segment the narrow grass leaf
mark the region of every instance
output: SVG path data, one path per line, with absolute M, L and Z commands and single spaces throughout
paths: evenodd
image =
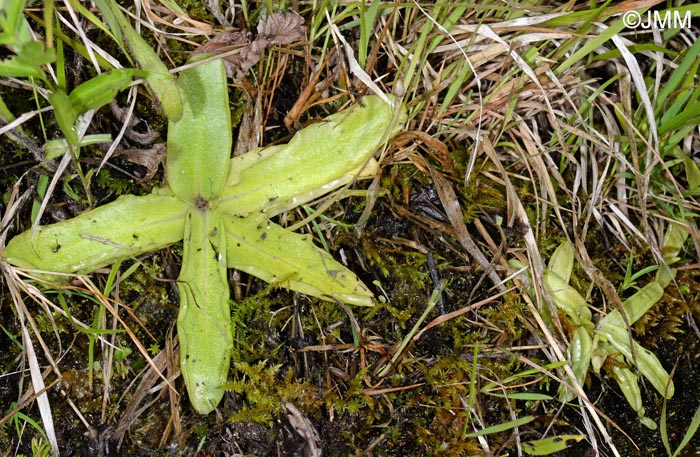
M 29 416 L 25 414 L 20 412 L 16 412 L 13 416 L 13 422 L 18 423 L 25 422 L 37 431 L 44 439 L 48 441 L 44 427 L 38 422 Z M 16 408 L 19 405 L 14 401 L 9 408 L 12 409 Z M 49 455 L 47 454 L 38 454 L 34 453 L 33 456 L 40 455 L 38 456 Z M 21 432 L 18 429 L 18 436 Z M 15 422 L 14 418 L 18 419 Z
M 119 34 L 113 34 L 111 30 L 118 30 L 117 22 L 114 19 L 113 15 L 106 13 L 104 9 L 100 9 L 108 24 L 107 26 L 96 16 L 88 9 L 77 0 L 69 0 L 70 5 L 86 19 L 108 37 L 116 41 L 125 53 L 126 50 Z M 101 0 L 96 0 L 95 4 L 99 3 Z M 115 0 L 107 0 L 111 2 Z
M 399 346 L 392 357 L 391 363 L 385 365 L 378 375 L 380 377 L 386 376 L 392 368 L 396 366 L 396 363 L 402 354 L 404 350 L 408 345 L 416 334 L 419 328 L 428 316 L 437 303 L 441 296 L 444 286 L 444 284 L 441 288 L 433 290 L 427 305 L 425 309 L 410 331 L 403 339 Z
M 78 136 L 76 131 L 74 128 L 75 122 L 78 118 L 78 114 L 75 110 L 67 94 L 63 90 L 59 89 L 48 95 L 48 99 L 54 110 L 55 117 L 61 131 L 71 146 L 76 146 L 78 143 Z
M 441 105 L 441 112 L 445 112 L 451 105 L 454 98 L 462 89 L 471 69 L 469 65 L 466 61 L 463 61 L 459 68 L 459 70 L 455 72 L 454 81 L 450 85 L 443 101 Z
M 372 32 L 379 8 L 382 3 L 380 0 L 373 0 L 368 9 L 364 1 L 360 3 L 360 42 L 358 50 L 358 60 L 360 65 L 364 68 L 367 62 L 368 48 L 373 36 Z
M 82 333 L 89 335 L 103 335 L 124 333 L 126 331 L 122 329 L 104 329 L 88 327 L 86 325 L 74 318 L 64 296 L 73 294 L 58 292 L 55 297 L 63 310 L 66 316 L 75 329 Z M 45 293 L 49 296 L 49 292 Z M 78 296 L 84 297 L 84 295 L 80 295 Z M 97 302 L 99 306 L 99 301 L 97 301 Z M 89 295 L 87 298 L 90 299 Z
M 103 1 L 96 1 L 98 8 L 109 17 L 110 27 L 114 22 L 118 25 L 121 35 L 127 43 L 134 57 L 142 69 L 150 73 L 146 78 L 151 88 L 162 105 L 165 112 L 170 121 L 177 121 L 183 116 L 183 109 L 181 97 L 173 77 L 150 45 L 134 29 L 115 3 Z
M 667 424 L 667 401 L 668 400 L 664 399 L 662 406 L 660 421 L 660 433 L 662 442 L 668 456 L 672 456 L 672 454 L 669 442 Z M 696 414 L 700 409 L 696 410 Z
M 533 421 L 535 419 L 534 416 L 527 416 L 500 424 L 485 428 L 476 432 L 470 433 L 466 435 L 469 438 L 503 432 L 526 424 Z
M 700 426 L 700 406 L 695 412 L 689 427 L 684 436 L 681 442 L 674 453 L 673 452 L 673 457 L 680 455 L 680 452 L 688 445 L 690 441 L 695 435 L 697 431 Z
M 647 116 L 648 125 L 648 129 L 651 134 L 652 144 L 653 148 L 658 148 L 658 134 L 656 117 L 649 96 L 645 81 L 637 60 L 622 40 L 617 34 L 611 37 L 613 43 L 618 47 L 630 73 L 631 77 Z
M 683 111 L 679 114 L 665 122 L 661 123 L 659 130 L 660 134 L 664 134 L 675 130 L 687 125 L 689 126 L 696 127 L 700 118 L 700 105 L 691 102 L 688 106 L 682 107 Z
M 669 78 L 663 85 L 658 95 L 656 102 L 657 111 L 660 115 L 665 112 L 666 101 L 669 96 L 675 92 L 681 82 L 686 81 L 697 73 L 689 72 L 690 66 L 697 67 L 697 62 L 696 58 L 700 52 L 700 40 L 696 40 L 685 52 L 683 58 Z M 685 88 L 691 86 L 684 84 Z
M 489 396 L 511 399 L 512 400 L 535 401 L 548 401 L 553 399 L 555 397 L 545 394 L 538 393 L 520 392 L 513 393 L 506 394 L 494 393 L 488 393 Z
M 605 27 L 603 31 L 589 40 L 568 58 L 556 67 L 556 72 L 562 74 L 573 65 L 581 62 L 597 49 L 604 43 L 610 40 L 622 31 L 626 27 L 621 17 L 619 20 L 609 27 Z M 648 9 L 648 7 L 638 10 L 641 14 Z
M 45 385 L 34 347 L 25 321 L 25 317 L 21 315 L 20 319 L 23 345 L 30 370 L 30 374 L 33 388 L 36 393 L 42 392 L 37 397 L 37 402 L 44 429 L 49 442 L 51 443 L 51 450 L 57 457 L 60 453 L 56 436 L 52 412 L 47 393 L 45 390 Z M 23 314 L 24 305 L 17 306 L 17 312 Z
M 541 376 L 544 371 L 552 371 L 569 363 L 566 360 L 562 361 L 556 362 L 543 365 L 540 370 L 535 368 L 522 371 L 503 379 L 498 383 L 491 382 L 481 387 L 480 392 L 485 393 L 489 393 L 490 390 L 496 389 L 500 389 L 500 386 L 509 384 L 514 381 L 532 376 Z

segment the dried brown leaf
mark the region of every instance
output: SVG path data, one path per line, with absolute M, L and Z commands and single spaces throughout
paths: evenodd
M 476 245 L 468 231 L 463 219 L 463 215 L 460 204 L 455 193 L 451 183 L 439 172 L 431 167 L 429 169 L 430 175 L 434 183 L 441 202 L 445 210 L 459 242 L 472 257 L 486 271 L 488 275 L 500 292 L 507 290 L 497 273 L 490 262 Z
M 223 53 L 241 47 L 240 52 L 226 56 L 224 60 L 227 76 L 236 80 L 241 80 L 250 69 L 259 62 L 265 49 L 271 45 L 286 45 L 305 39 L 306 28 L 303 24 L 303 18 L 294 12 L 278 12 L 264 17 L 259 22 L 257 27 L 258 35 L 252 42 L 250 33 L 242 31 L 236 32 L 224 32 L 219 34 L 211 40 L 202 44 L 196 49 L 194 53 Z
M 285 406 L 288 412 L 287 417 L 290 423 L 295 430 L 307 443 L 306 454 L 307 457 L 321 457 L 322 453 L 320 447 L 321 440 L 316 430 L 308 418 L 292 404 L 288 402 L 284 402 Z
M 227 76 L 233 78 L 238 81 L 242 79 L 252 67 L 260 61 L 263 52 L 269 43 L 267 40 L 261 40 L 257 39 L 244 49 L 238 54 L 227 57 L 224 60 Z
M 122 156 L 131 162 L 146 167 L 146 173 L 142 180 L 143 181 L 150 181 L 156 173 L 159 165 L 164 161 L 166 150 L 164 143 L 158 143 L 147 149 L 132 149 L 118 150 L 115 152 L 115 156 Z
M 194 53 L 220 53 L 228 51 L 237 47 L 249 46 L 252 37 L 250 33 L 245 31 L 238 31 L 236 32 L 222 32 L 218 34 L 210 40 L 203 43 L 197 48 L 195 49 Z
M 270 44 L 279 45 L 284 45 L 291 44 L 304 39 L 306 31 L 303 18 L 294 12 L 278 12 L 272 15 L 264 17 L 258 24 L 257 28 L 258 34 L 257 40 L 267 40 Z

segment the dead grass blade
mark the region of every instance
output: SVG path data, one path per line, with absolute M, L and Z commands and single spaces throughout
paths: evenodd
M 327 11 L 326 12 L 326 16 L 330 27 L 332 31 L 332 36 L 338 47 L 341 43 L 345 57 L 349 65 L 350 72 L 359 79 L 375 94 L 381 97 L 387 104 L 392 105 L 392 103 L 385 94 L 359 64 L 354 55 L 354 50 L 348 43 L 340 32 L 337 26 L 333 22 Z
M 502 281 L 495 270 L 492 263 L 488 261 L 484 255 L 476 245 L 468 231 L 465 223 L 463 219 L 461 207 L 451 183 L 439 172 L 430 167 L 429 169 L 430 175 L 434 182 L 441 202 L 445 210 L 450 222 L 456 233 L 458 240 L 463 247 L 484 270 L 499 291 L 504 292 L 506 289 Z
M 321 438 L 311 422 L 297 407 L 288 402 L 284 402 L 285 409 L 287 410 L 287 418 L 294 429 L 307 443 L 306 454 L 309 457 L 322 457 L 321 446 Z
M 213 32 L 213 26 L 209 23 L 193 19 L 173 2 L 158 1 L 162 5 L 152 5 L 150 0 L 137 0 L 148 17 L 151 21 L 189 34 L 200 35 L 211 35 Z M 155 13 L 157 12 L 164 15 L 164 18 Z M 168 19 L 169 16 L 175 17 L 172 20 Z M 183 25 L 184 24 L 191 24 L 191 26 Z
M 481 307 L 514 290 L 513 288 L 510 288 L 481 301 L 460 309 L 440 316 L 434 319 L 430 322 L 415 335 L 411 338 L 414 343 L 427 331 L 443 323 L 456 318 L 462 315 L 476 310 Z
M 646 113 L 650 138 L 648 145 L 642 179 L 638 187 L 640 203 L 641 219 L 641 223 L 645 230 L 646 242 L 653 248 L 659 262 L 663 261 L 660 248 L 661 244 L 653 232 L 648 222 L 649 218 L 647 210 L 647 197 L 649 194 L 649 188 L 650 176 L 656 164 L 661 160 L 659 154 L 659 139 L 657 129 L 657 121 L 655 117 L 654 110 L 647 90 L 645 81 L 636 59 L 622 41 L 619 36 L 613 34 L 612 41 L 620 52 L 625 62 L 630 73 L 636 89 Z
M 4 263 L 0 263 L 0 268 L 15 305 L 15 311 L 19 321 L 21 330 L 23 347 L 26 354 L 26 358 L 29 365 L 33 390 L 38 393 L 37 398 L 37 402 L 44 430 L 51 447 L 52 453 L 58 457 L 60 453 L 53 420 L 53 416 L 47 394 L 45 390 L 46 388 L 32 340 L 26 324 L 29 319 L 35 335 L 39 339 L 48 359 L 51 360 L 51 355 L 38 333 L 36 326 L 27 311 L 19 290 L 17 283 L 18 279 L 11 272 L 11 267 Z M 52 360 L 52 365 L 60 377 L 60 372 Z
M 138 417 L 148 410 L 149 404 L 143 405 L 145 398 L 156 390 L 167 388 L 166 382 L 154 389 L 157 381 L 161 378 L 166 366 L 170 366 L 171 356 L 176 357 L 178 353 L 168 354 L 168 350 L 163 350 L 152 359 L 153 365 L 143 368 L 141 381 L 130 398 L 128 406 L 124 410 L 117 424 L 114 429 L 114 438 L 120 447 L 124 437 Z M 174 373 L 169 373 L 168 377 L 171 381 L 180 375 L 179 370 Z M 130 390 L 131 385 L 125 391 L 120 400 L 124 398 Z M 180 426 L 176 426 L 176 434 Z M 168 392 L 175 392 L 172 388 Z

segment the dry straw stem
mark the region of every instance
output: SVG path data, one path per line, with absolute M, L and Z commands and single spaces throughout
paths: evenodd
M 22 335 L 22 342 L 29 368 L 33 389 L 38 395 L 36 398 L 43 424 L 44 430 L 51 446 L 51 449 L 54 454 L 59 455 L 59 449 L 56 437 L 52 413 L 45 388 L 44 377 L 39 366 L 39 362 L 36 355 L 32 338 L 26 324 L 29 322 L 35 335 L 45 352 L 50 357 L 50 351 L 42 339 L 34 321 L 29 313 L 21 296 L 18 285 L 22 283 L 18 278 L 11 274 L 9 265 L 3 264 L 1 267 L 3 276 L 13 298 L 16 312 L 19 317 Z M 54 361 L 50 358 L 52 364 L 57 373 L 60 373 Z
M 588 187 L 588 182 L 580 178 L 591 174 L 590 168 L 569 153 L 568 132 L 578 135 L 598 147 L 607 145 L 611 136 L 599 132 L 588 123 L 575 127 L 566 123 L 566 119 L 561 117 L 568 105 L 575 107 L 581 85 L 573 75 L 558 76 L 548 68 L 548 64 L 532 69 L 520 56 L 518 47 L 541 39 L 566 38 L 567 33 L 555 32 L 557 37 L 545 33 L 512 40 L 505 39 L 496 32 L 503 24 L 489 24 L 489 27 L 457 25 L 452 31 L 478 33 L 479 37 L 460 40 L 450 37 L 448 43 L 435 49 L 446 53 L 463 51 L 454 44 L 479 46 L 479 38 L 486 38 L 497 43 L 478 50 L 481 54 L 469 60 L 480 70 L 479 65 L 488 62 L 491 67 L 498 68 L 498 63 L 488 61 L 506 53 L 525 75 L 514 79 L 507 78 L 485 97 L 485 105 L 476 108 L 481 109 L 488 107 L 483 120 L 486 132 L 498 132 L 498 129 L 489 128 L 491 123 L 500 124 L 492 108 L 494 102 L 508 102 L 515 108 L 509 116 L 518 120 L 517 127 L 503 132 L 507 135 L 514 135 L 526 149 L 514 151 L 528 170 L 532 183 L 539 183 L 540 194 L 536 195 L 541 204 L 535 231 L 526 231 L 525 240 L 530 259 L 529 263 L 536 285 L 541 283 L 542 262 L 537 240 L 539 235 L 552 230 L 546 214 L 552 209 L 562 229 L 566 231 L 568 226 L 565 220 L 573 214 L 577 219 L 586 221 L 585 231 L 593 213 L 600 222 L 604 222 L 599 211 L 602 205 L 596 204 L 596 200 L 606 198 L 605 193 L 612 187 L 602 185 L 611 171 L 610 160 L 605 165 L 604 176 L 599 177 L 594 162 L 592 192 L 594 199 L 585 205 L 586 213 L 579 217 L 580 205 L 568 208 L 558 201 L 563 194 L 567 200 L 575 198 L 581 185 Z M 576 168 L 579 178 L 572 189 L 559 171 L 540 135 L 548 127 L 553 127 L 554 136 L 564 155 Z M 655 239 L 648 228 L 642 233 L 635 230 L 633 223 L 618 210 L 616 205 L 610 205 L 612 212 L 605 215 L 618 229 L 614 231 L 625 242 L 625 237 L 619 227 L 624 226 L 637 233 L 640 240 L 655 247 Z M 541 296 L 536 288 L 538 303 L 531 309 L 551 347 L 555 360 L 565 360 L 557 342 L 544 322 L 538 316 L 546 295 Z M 646 94 L 646 89 L 641 83 L 640 73 L 635 61 L 631 60 L 624 44 L 618 39 L 613 43 L 620 49 L 631 72 L 637 91 Z M 510 222 L 516 213 L 525 226 L 529 226 L 523 205 L 515 192 L 507 192 L 509 205 Z M 494 164 L 500 168 L 501 174 L 509 189 L 516 188 L 510 181 L 514 173 L 500 165 L 503 156 L 484 146 Z M 538 125 L 537 120 L 525 121 L 530 116 L 522 116 L 517 113 L 533 108 L 549 113 L 545 123 Z M 638 195 L 649 195 L 649 168 L 638 182 Z M 639 209 L 643 226 L 648 227 L 646 196 L 640 200 Z M 596 412 L 590 409 L 601 431 L 615 453 L 617 453 Z M 652 135 L 652 142 L 647 144 L 649 152 L 655 150 L 654 119 L 648 114 Z M 423 75 L 444 76 L 427 64 Z M 601 276 L 591 275 L 606 291 L 611 289 Z M 647 114 L 651 112 L 648 98 L 642 97 Z M 439 115 L 426 117 L 435 121 L 448 120 Z M 591 407 L 579 385 L 577 389 L 587 405 Z M 646 163 L 655 164 L 653 156 L 647 156 Z M 621 195 L 625 195 L 625 189 L 614 185 Z M 425 81 L 425 87 L 434 88 L 435 84 Z M 561 96 L 565 97 L 556 103 L 550 100 Z M 591 161 L 595 160 L 595 155 L 586 155 Z M 606 120 L 606 124 L 612 126 L 617 123 Z M 571 373 L 567 372 L 573 382 L 578 386 Z M 494 72 L 491 68 L 484 76 Z M 584 245 L 578 244 L 579 248 L 585 250 Z M 544 83 L 549 83 L 550 87 L 545 88 Z M 448 55 L 443 62 L 450 60 Z

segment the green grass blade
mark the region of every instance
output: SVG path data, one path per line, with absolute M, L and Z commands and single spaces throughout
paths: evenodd
M 692 420 L 690 425 L 677 449 L 673 454 L 673 457 L 678 456 L 683 449 L 687 446 L 690 441 L 695 435 L 697 431 L 700 426 L 700 406 L 695 412 Z M 664 415 L 661 417 L 665 417 L 665 413 Z M 665 401 L 664 404 L 665 407 Z
M 473 433 L 466 435 L 468 438 L 472 438 L 485 435 L 503 432 L 526 424 L 533 421 L 536 418 L 533 416 L 527 416 L 520 418 L 500 424 L 488 427 Z
M 183 116 L 183 108 L 180 94 L 173 77 L 150 45 L 134 29 L 115 3 L 105 0 L 97 0 L 96 3 L 112 27 L 114 23 L 118 25 L 121 35 L 128 45 L 134 57 L 142 69 L 150 73 L 146 78 L 151 88 L 161 103 L 170 121 L 178 121 Z
M 580 49 L 575 52 L 568 58 L 555 68 L 558 74 L 562 74 L 573 65 L 580 62 L 595 51 L 595 50 L 621 32 L 626 26 L 621 18 L 619 20 L 608 27 L 601 33 L 595 36 L 584 44 Z M 648 7 L 638 10 L 641 14 L 648 9 Z

